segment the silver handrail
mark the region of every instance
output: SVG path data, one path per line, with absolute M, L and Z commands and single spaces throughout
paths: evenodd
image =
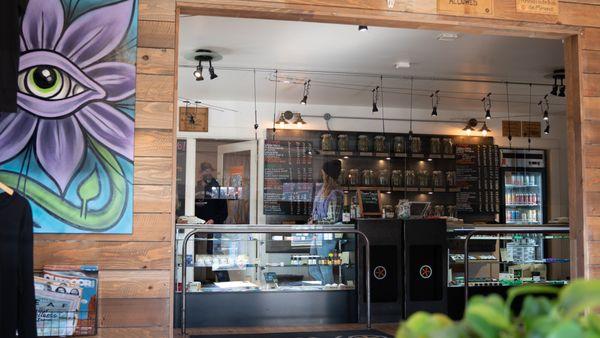
M 370 279 L 370 246 L 368 238 L 364 233 L 349 226 L 321 226 L 317 225 L 313 226 L 268 225 L 253 225 L 249 226 L 231 225 L 221 225 L 217 226 L 213 225 L 200 225 L 196 226 L 184 225 L 177 225 L 176 229 L 185 229 L 192 230 L 183 239 L 182 257 L 181 261 L 182 267 L 182 306 L 181 310 L 182 326 L 182 334 L 186 336 L 186 305 L 187 287 L 186 283 L 187 267 L 186 261 L 187 251 L 187 244 L 190 238 L 196 234 L 201 233 L 213 233 L 211 234 L 224 233 L 242 234 L 249 233 L 287 233 L 291 234 L 300 232 L 313 233 L 343 233 L 359 235 L 365 241 L 365 276 L 367 304 L 367 328 L 371 329 L 371 312 Z M 360 319 L 360 307 L 358 307 L 358 319 Z

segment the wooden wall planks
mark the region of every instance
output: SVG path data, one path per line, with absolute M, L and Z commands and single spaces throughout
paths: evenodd
M 101 298 L 99 304 L 99 325 L 102 327 L 119 328 L 134 327 L 169 327 L 169 298 L 163 298 L 133 299 L 130 298 L 114 299 Z

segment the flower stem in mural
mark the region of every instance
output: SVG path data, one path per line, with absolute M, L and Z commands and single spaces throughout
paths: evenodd
M 90 176 L 86 178 L 78 188 L 78 195 L 82 202 L 80 207 L 63 199 L 63 197 L 38 182 L 28 178 L 26 190 L 21 192 L 32 201 L 39 205 L 53 215 L 59 217 L 80 230 L 93 231 L 105 231 L 113 227 L 121 218 L 127 206 L 128 195 L 131 194 L 124 172 L 114 155 L 101 144 L 90 138 L 89 141 L 99 157 L 103 167 L 108 175 L 110 183 L 110 197 L 106 205 L 96 210 L 87 210 L 87 203 L 97 197 L 100 193 L 100 187 L 97 170 L 94 170 Z M 20 174 L 16 173 L 0 170 L 0 180 L 10 186 L 17 188 Z

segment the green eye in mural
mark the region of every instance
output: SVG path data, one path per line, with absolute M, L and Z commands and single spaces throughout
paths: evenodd
M 67 98 L 83 92 L 85 88 L 71 77 L 70 75 L 56 67 L 48 65 L 42 65 L 29 68 L 20 72 L 18 79 L 18 87 L 21 92 L 34 96 L 50 100 L 58 100 Z

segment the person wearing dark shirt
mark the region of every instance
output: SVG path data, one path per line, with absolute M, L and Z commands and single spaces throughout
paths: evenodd
M 226 199 L 221 194 L 221 187 L 213 175 L 214 169 L 210 163 L 205 162 L 201 164 L 200 178 L 201 178 L 197 185 L 196 202 L 195 212 L 196 216 L 206 221 L 207 224 L 224 224 L 228 216 L 227 203 Z
M 32 338 L 37 337 L 34 287 L 33 278 L 33 229 L 31 208 L 28 201 L 16 192 L 11 195 L 0 191 L 0 216 L 2 228 L 0 232 L 0 291 L 0 338 Z

